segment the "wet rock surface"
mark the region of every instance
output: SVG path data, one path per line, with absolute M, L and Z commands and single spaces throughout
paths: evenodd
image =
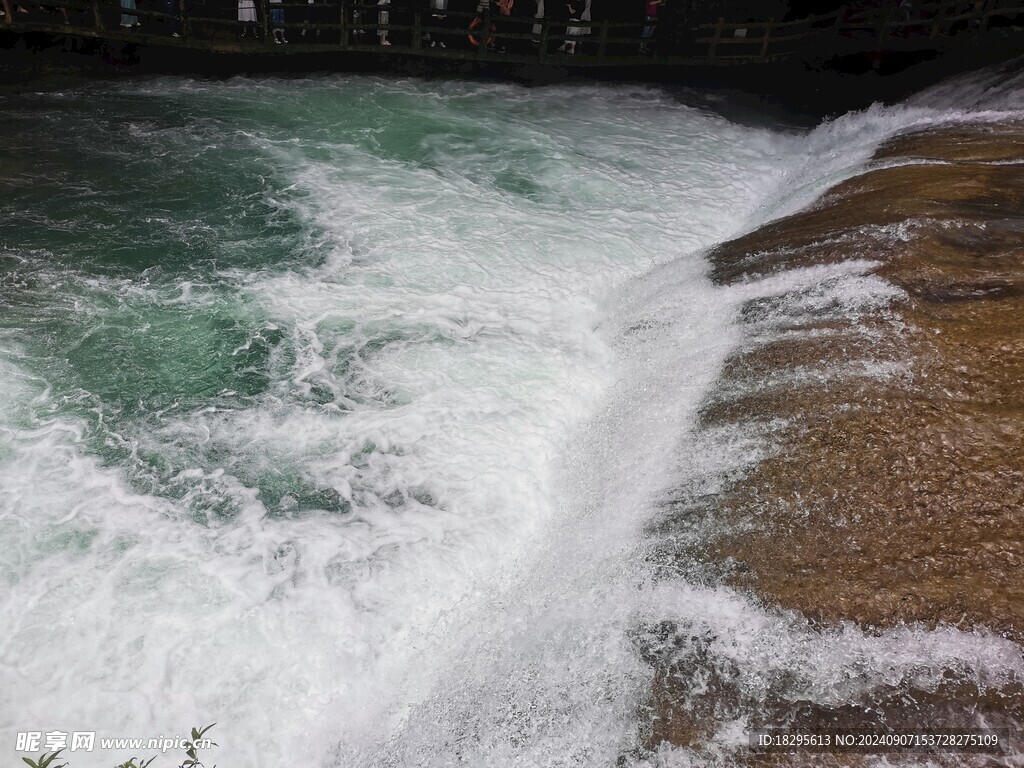
M 757 521 L 749 533 L 720 540 L 714 554 L 743 561 L 749 568 L 736 581 L 814 617 L 882 626 L 901 621 L 948 622 L 965 628 L 979 623 L 1019 638 L 1024 634 L 1024 332 L 1024 129 L 979 127 L 912 136 L 892 141 L 875 158 L 916 163 L 869 172 L 836 187 L 811 209 L 718 249 L 712 256 L 717 280 L 726 282 L 836 259 L 869 259 L 879 262 L 875 272 L 905 291 L 905 298 L 830 335 L 808 339 L 791 327 L 776 340 L 740 353 L 729 364 L 726 381 L 766 379 L 784 372 L 804 373 L 773 392 L 727 396 L 706 408 L 705 421 L 748 418 L 784 420 L 772 433 L 775 452 L 722 498 L 723 514 Z M 899 375 L 880 378 L 869 375 L 872 367 L 897 366 Z M 860 368 L 845 377 L 837 367 Z
M 827 296 L 795 303 L 768 291 L 746 302 L 741 312 L 749 341 L 726 364 L 720 385 L 701 413 L 706 436 L 738 429 L 760 437 L 761 455 L 706 494 L 683 489 L 652 532 L 657 566 L 755 594 L 766 607 L 791 609 L 823 629 L 851 622 L 871 633 L 906 624 L 998 633 L 1019 643 L 1024 636 L 1024 125 L 972 125 L 902 136 L 881 147 L 867 172 L 834 186 L 810 208 L 719 247 L 710 256 L 715 282 L 739 288 L 802 270 L 867 260 L 863 272 L 898 289 L 891 300 L 853 312 L 837 310 Z M 949 685 L 921 691 L 900 683 L 860 704 L 825 707 L 770 691 L 759 706 L 765 721 L 804 727 L 898 727 L 985 722 L 1010 725 L 1021 720 L 1024 696 L 1016 684 L 986 690 L 956 682 L 952 674 Z M 725 719 L 745 711 L 725 672 L 716 668 L 698 695 L 686 688 L 691 677 L 676 658 L 672 663 L 651 662 L 655 673 L 648 744 L 700 745 Z M 865 765 L 858 756 L 783 756 L 757 764 Z M 947 756 L 948 764 L 988 764 L 986 757 Z

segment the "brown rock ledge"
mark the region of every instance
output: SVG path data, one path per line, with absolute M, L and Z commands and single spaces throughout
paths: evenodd
M 768 342 L 739 352 L 728 364 L 725 377 L 740 394 L 711 402 L 704 414 L 705 424 L 750 418 L 785 420 L 770 436 L 776 450 L 720 500 L 725 517 L 755 522 L 754 531 L 716 541 L 713 556 L 737 558 L 750 568 L 733 580 L 817 619 L 885 626 L 901 621 L 946 622 L 967 628 L 979 623 L 1019 639 L 1024 637 L 1024 126 L 975 126 L 913 135 L 891 141 L 876 154 L 876 160 L 914 163 L 871 171 L 834 187 L 814 207 L 718 248 L 711 256 L 716 280 L 728 283 L 778 270 L 857 258 L 878 261 L 877 274 L 906 291 L 906 299 L 826 334 L 807 337 L 814 319 L 789 327 Z M 862 374 L 883 364 L 900 367 L 900 375 L 880 379 Z M 788 383 L 781 387 L 744 386 L 782 374 Z
M 751 340 L 728 361 L 720 384 L 702 411 L 702 427 L 710 433 L 737 427 L 757 431 L 771 448 L 764 458 L 713 494 L 680 493 L 653 531 L 657 564 L 752 591 L 768 604 L 796 610 L 815 622 L 853 621 L 870 630 L 908 622 L 987 628 L 1020 642 L 1024 637 L 1024 125 L 976 125 L 911 134 L 890 141 L 875 154 L 873 169 L 832 188 L 810 208 L 719 247 L 710 254 L 713 280 L 729 286 L 804 267 L 868 258 L 875 274 L 904 292 L 895 302 L 857 313 L 787 309 L 779 297 L 750 300 L 742 312 Z M 944 692 L 895 691 L 871 711 L 853 703 L 847 711 L 805 705 L 802 711 L 786 710 L 791 723 L 809 725 L 906 724 L 971 722 L 970 712 L 1019 723 L 1024 705 L 1022 692 L 967 690 L 959 683 Z M 683 702 L 679 687 L 687 671 L 656 663 L 648 744 L 700 745 L 731 705 L 728 684 L 712 682 L 707 696 Z M 804 759 L 781 757 L 765 764 L 861 765 L 861 757 L 804 755 Z M 713 521 L 697 546 L 672 533 L 700 517 Z

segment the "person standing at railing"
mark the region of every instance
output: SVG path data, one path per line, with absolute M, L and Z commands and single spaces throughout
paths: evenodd
M 122 12 L 120 19 L 120 26 L 123 28 L 136 28 L 140 26 L 137 15 L 123 13 L 127 10 L 132 11 L 136 10 L 136 4 L 135 0 L 120 0 L 120 5 Z
M 501 39 L 499 48 L 501 52 L 524 53 L 530 52 L 530 41 L 526 36 L 530 34 L 533 24 L 522 19 L 528 17 L 529 10 L 525 9 L 530 0 L 499 0 L 498 4 L 500 33 L 519 35 L 523 37 Z
M 640 52 L 647 53 L 650 51 L 648 42 L 653 36 L 657 23 L 660 6 L 664 3 L 664 0 L 647 0 L 645 8 L 645 22 L 641 36 L 644 41 L 641 45 Z
M 361 25 L 363 22 L 363 12 L 361 8 L 357 6 L 352 8 L 352 30 L 351 34 L 353 43 L 358 44 L 362 44 L 366 31 Z
M 565 29 L 566 38 L 557 49 L 558 51 L 571 54 L 575 54 L 575 40 L 570 40 L 568 36 L 573 36 L 577 34 L 575 31 L 578 27 L 571 26 L 571 22 L 578 22 L 581 5 L 580 0 L 571 0 L 566 5 L 568 23 Z
M 591 0 L 576 0 L 570 6 L 570 22 L 591 22 Z M 563 46 L 559 49 L 569 54 L 575 54 L 576 50 L 577 42 L 574 38 L 584 35 L 588 35 L 592 32 L 589 26 L 569 25 L 566 30 L 566 36 L 574 39 L 567 39 Z
M 545 17 L 545 5 L 544 0 L 536 0 L 536 10 L 534 18 L 538 20 L 543 20 Z M 532 28 L 532 34 L 535 39 L 535 42 L 539 42 L 542 35 L 543 25 L 542 23 L 535 23 Z
M 665 0 L 659 13 L 658 22 L 655 34 L 655 50 L 659 56 L 666 56 L 679 52 L 684 44 L 684 38 L 681 34 L 686 16 L 681 6 L 680 0 Z
M 563 52 L 567 50 L 567 43 L 565 37 L 570 19 L 575 17 L 577 12 L 576 3 L 582 4 L 582 0 L 547 0 L 546 12 L 545 16 L 549 20 L 548 27 L 548 37 L 549 43 L 548 52 L 552 51 L 551 44 L 556 42 L 561 41 L 555 50 Z M 538 25 L 534 27 L 535 31 Z
M 512 17 L 515 0 L 497 0 L 497 10 L 498 18 L 494 23 L 495 29 L 499 34 L 513 32 L 514 30 L 507 18 Z M 498 37 L 496 49 L 502 53 L 508 53 L 507 40 Z
M 172 37 L 181 37 L 180 4 L 181 0 L 165 0 L 165 11 L 168 16 L 168 29 Z
M 315 27 L 313 28 L 311 37 L 320 38 L 321 31 L 317 25 L 321 22 L 322 12 L 318 6 L 323 5 L 323 0 L 319 3 L 314 0 L 307 0 L 307 7 L 304 12 L 303 27 L 300 34 L 301 38 L 306 38 L 311 26 Z
M 280 44 L 287 43 L 284 26 L 285 22 L 284 8 L 277 7 L 270 10 L 273 37 L 275 44 Z M 267 0 L 270 4 L 281 5 L 283 0 Z
M 428 8 L 430 12 L 426 20 L 427 25 L 436 28 L 446 26 L 446 15 L 444 12 L 448 10 L 448 4 L 449 0 L 428 0 Z M 438 32 L 427 31 L 422 34 L 421 43 L 429 43 L 429 47 L 436 47 L 447 48 L 445 38 L 448 36 Z
M 388 28 L 379 28 L 377 31 L 379 45 L 388 46 L 391 44 L 388 40 Z M 389 10 L 378 11 L 377 18 L 378 25 L 388 25 L 390 22 Z M 383 6 L 390 7 L 390 0 L 378 0 L 378 6 Z
M 237 5 L 237 20 L 242 26 L 241 37 L 246 37 L 250 32 L 253 38 L 258 37 L 257 27 L 258 21 L 255 0 L 238 0 Z

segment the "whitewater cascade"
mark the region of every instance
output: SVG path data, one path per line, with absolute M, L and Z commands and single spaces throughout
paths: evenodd
M 850 626 L 822 633 L 723 587 L 651 578 L 645 528 L 672 487 L 703 482 L 711 493 L 721 473 L 758 457 L 751 435 L 695 441 L 694 415 L 739 339 L 738 308 L 751 296 L 789 295 L 850 309 L 893 300 L 893 288 L 868 274 L 871 259 L 721 289 L 707 279 L 706 248 L 806 205 L 829 186 L 861 170 L 881 141 L 906 130 L 955 122 L 1020 119 L 1016 84 L 985 75 L 942 86 L 899 106 L 854 113 L 811 129 L 729 122 L 700 97 L 631 86 L 522 88 L 512 85 L 341 77 L 213 82 L 165 79 L 0 97 L 7 120 L 0 130 L 0 585 L 0 745 L 9 752 L 19 731 L 93 731 L 104 737 L 158 737 L 216 721 L 217 764 L 245 766 L 592 766 L 651 760 L 688 761 L 687 753 L 639 757 L 637 720 L 651 677 L 631 638 L 637 627 L 670 619 L 711 640 L 704 652 L 734 659 L 745 685 L 785 672 L 824 701 L 907 674 L 933 675 L 964 666 L 981 677 L 1022 673 L 1019 650 L 1006 640 L 954 631 L 899 630 L 870 636 Z M 745 738 L 743 721 L 724 725 L 707 760 Z M 130 754 L 70 754 L 72 767 L 108 766 Z

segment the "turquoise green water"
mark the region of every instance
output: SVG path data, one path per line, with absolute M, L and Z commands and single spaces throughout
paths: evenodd
M 301 479 L 299 470 L 268 471 L 282 459 L 275 453 L 238 462 L 226 446 L 208 445 L 200 454 L 188 441 L 151 442 L 137 433 L 159 433 L 169 415 L 205 407 L 245 410 L 261 399 L 340 412 L 362 405 L 385 408 L 408 402 L 409 396 L 389 382 L 367 380 L 367 368 L 384 351 L 409 346 L 451 343 L 450 333 L 431 322 L 396 322 L 390 316 L 363 320 L 357 311 L 321 319 L 315 335 L 329 346 L 329 373 L 297 384 L 288 378 L 300 354 L 288 331 L 244 286 L 269 274 L 320 269 L 342 249 L 353 268 L 330 276 L 345 282 L 355 278 L 384 289 L 408 282 L 410 273 L 373 265 L 392 226 L 408 248 L 425 236 L 411 230 L 440 223 L 459 247 L 438 272 L 431 263 L 410 263 L 413 281 L 456 285 L 465 278 L 487 281 L 509 264 L 490 265 L 486 241 L 531 216 L 569 219 L 554 236 L 574 237 L 572 218 L 589 219 L 604 206 L 620 204 L 613 176 L 643 173 L 643 162 L 600 148 L 575 145 L 576 112 L 543 97 L 510 108 L 501 89 L 443 86 L 425 96 L 409 85 L 280 83 L 175 84 L 165 92 L 158 83 L 138 91 L 113 89 L 23 99 L 11 109 L 2 140 L 9 163 L 3 270 L 3 326 L 41 386 L 57 387 L 45 409 L 83 422 L 89 447 L 108 466 L 126 466 L 134 489 L 178 497 L 185 489 L 171 479 L 185 466 L 227 463 L 274 510 L 290 494 L 302 508 L 318 500 L 337 512 L 348 505 L 335 494 Z M 335 193 L 331 178 L 321 188 L 294 182 L 300 169 L 386 189 L 376 211 L 318 211 L 318 195 Z M 654 114 L 663 106 L 643 104 L 644 95 L 621 95 L 626 114 L 609 139 L 630 142 L 643 138 L 643 127 L 628 124 L 631 112 Z M 637 261 L 636 246 L 597 258 L 625 274 Z M 597 150 L 605 152 L 596 174 L 578 173 L 573 165 L 590 160 Z M 363 218 L 343 244 L 332 229 Z M 580 121 L 593 122 L 600 109 L 590 95 Z M 529 244 L 557 262 L 565 257 L 543 242 Z M 445 205 L 480 207 L 446 219 Z M 659 200 L 639 216 L 653 218 L 667 201 Z M 399 176 L 412 170 L 414 187 L 403 190 Z M 419 223 L 401 208 L 426 207 Z M 218 499 L 211 506 L 227 514 L 230 500 Z M 446 202 L 444 186 L 456 192 Z

